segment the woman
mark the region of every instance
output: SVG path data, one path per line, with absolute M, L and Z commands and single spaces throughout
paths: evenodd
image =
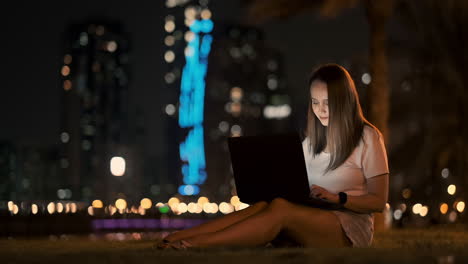
M 311 205 L 295 204 L 281 198 L 276 198 L 271 203 L 259 202 L 249 207 L 195 227 L 169 234 L 157 248 L 175 248 L 233 246 L 260 246 L 275 240 L 280 234 L 300 245 L 307 247 L 365 247 L 371 245 L 373 234 L 373 212 L 383 212 L 388 196 L 388 169 L 386 152 L 382 136 L 378 130 L 364 118 L 354 83 L 348 72 L 341 66 L 334 64 L 326 64 L 314 71 L 309 80 L 310 94 L 306 136 L 303 147 L 309 181 L 311 185 L 311 197 L 342 206 L 337 209 L 318 208 Z

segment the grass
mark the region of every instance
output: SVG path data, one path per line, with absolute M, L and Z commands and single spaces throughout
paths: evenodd
M 164 251 L 151 249 L 154 241 L 148 240 L 112 241 L 100 240 L 92 241 L 87 238 L 73 237 L 67 240 L 31 239 L 20 239 L 0 240 L 0 263 L 62 263 L 66 264 L 79 263 L 110 263 L 114 264 L 121 263 L 201 263 L 206 264 L 217 263 L 228 264 L 232 263 L 241 264 L 253 263 L 257 264 L 268 263 L 412 263 L 418 262 L 431 263 L 468 263 L 468 228 L 446 229 L 441 227 L 431 229 L 415 229 L 393 230 L 375 234 L 374 245 L 370 248 L 352 249 L 348 248 L 328 249 L 298 248 L 255 248 L 231 249 L 227 248 L 219 249 L 196 249 L 185 251 Z

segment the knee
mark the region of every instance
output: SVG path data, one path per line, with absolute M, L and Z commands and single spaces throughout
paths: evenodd
M 259 201 L 261 202 L 258 202 L 252 205 L 255 207 L 259 207 L 257 208 L 263 209 L 267 207 L 268 207 L 268 203 L 264 201 Z
M 269 208 L 274 209 L 283 209 L 289 206 L 290 204 L 290 202 L 283 198 L 279 197 L 272 200 L 269 205 Z

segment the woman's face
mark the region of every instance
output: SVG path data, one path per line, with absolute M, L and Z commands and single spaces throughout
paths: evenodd
M 320 80 L 316 80 L 311 83 L 310 91 L 312 107 L 313 111 L 316 116 L 320 121 L 323 126 L 328 126 L 329 118 L 328 99 L 327 84 Z

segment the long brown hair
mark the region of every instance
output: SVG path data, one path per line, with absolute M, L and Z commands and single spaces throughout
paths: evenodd
M 328 95 L 329 121 L 328 126 L 323 126 L 313 111 L 311 98 L 309 89 L 309 103 L 306 136 L 309 138 L 309 152 L 312 148 L 314 156 L 324 151 L 327 146 L 330 152 L 330 162 L 326 171 L 334 170 L 346 161 L 360 141 L 363 133 L 364 125 L 368 125 L 375 129 L 375 127 L 368 122 L 363 115 L 355 85 L 353 80 L 345 68 L 336 64 L 326 64 L 318 67 L 311 75 L 308 82 L 310 90 L 312 82 L 318 80 L 323 82 L 327 85 Z

